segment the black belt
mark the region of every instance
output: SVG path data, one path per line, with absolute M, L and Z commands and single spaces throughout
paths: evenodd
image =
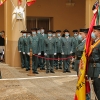
M 100 63 L 100 59 L 96 59 L 90 58 L 89 62 L 92 63 Z
M 89 61 L 89 63 L 100 63 L 100 61 Z
M 80 60 L 82 58 L 80 57 L 76 57 L 76 60 Z

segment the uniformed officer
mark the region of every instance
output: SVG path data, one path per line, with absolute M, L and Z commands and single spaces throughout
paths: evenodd
M 19 39 L 18 42 L 18 50 L 20 54 L 21 60 L 21 67 L 24 68 L 25 68 L 25 64 L 24 53 L 25 55 L 24 50 L 24 42 L 23 41 L 26 36 L 24 29 L 23 31 L 21 31 L 22 35 Z
M 61 55 L 62 51 L 62 47 L 61 49 L 62 45 L 61 47 L 62 42 L 61 31 L 62 30 L 56 30 L 57 37 L 56 40 L 56 46 L 57 52 L 56 59 L 61 58 L 62 58 L 62 53 Z M 57 68 L 62 69 L 62 62 L 63 61 L 59 60 L 60 61 L 56 60 L 56 69 L 59 69 Z
M 89 29 L 80 29 L 80 31 L 78 37 L 78 39 L 82 42 L 76 47 L 75 54 L 76 58 L 75 63 L 75 67 L 74 68 L 76 72 L 77 70 L 77 76 L 78 74 L 79 69 L 78 71 L 79 67 L 79 62 L 81 58 L 83 53 L 86 40 L 86 37 Z
M 44 40 L 47 39 L 47 34 L 45 34 L 45 32 L 44 28 L 41 28 L 40 31 L 41 32 L 39 36 L 39 41 L 41 48 L 40 56 L 44 57 Z M 40 61 L 40 70 L 45 70 L 45 59 L 40 58 L 39 61 L 40 59 L 39 63 Z
M 26 51 L 27 51 L 27 54 L 30 50 L 29 48 L 30 48 L 30 43 L 29 42 L 30 42 L 30 38 L 31 38 L 31 32 L 27 32 L 27 45 L 26 48 L 28 49 Z M 28 54 L 25 55 L 27 56 L 27 68 L 26 68 L 26 71 L 30 70 L 30 56 Z M 29 49 L 29 50 L 28 50 Z
M 72 38 L 71 38 L 68 30 L 64 30 L 65 37 L 63 38 L 62 39 L 62 54 L 64 58 L 68 58 L 69 59 L 63 61 L 63 73 L 70 72 L 71 72 L 70 69 L 70 59 L 68 57 L 73 53 L 73 47 Z
M 41 32 L 40 33 L 40 28 L 37 28 L 37 36 L 40 36 Z
M 38 59 L 37 55 L 39 55 L 41 50 L 41 49 L 38 37 L 36 34 L 36 28 L 33 28 L 32 31 L 32 37 L 31 37 L 29 42 L 30 44 L 29 45 L 29 49 L 28 50 L 32 49 L 33 54 L 32 59 L 32 63 L 33 73 L 38 74 L 37 68 L 38 66 Z M 28 52 L 30 52 L 29 50 Z M 28 54 L 29 56 L 29 53 Z
M 45 50 L 45 54 L 46 58 L 52 58 L 50 60 L 46 60 L 46 64 L 47 70 L 46 68 L 46 73 L 50 73 L 48 72 L 54 73 L 54 65 L 53 67 L 54 62 L 53 64 L 54 60 L 53 62 L 54 55 L 56 55 L 56 46 L 55 41 L 52 37 L 52 30 L 49 30 L 48 33 L 48 37 L 49 38 L 45 39 L 44 45 L 45 49 L 43 50 Z
M 27 37 L 27 32 L 26 30 L 24 34 L 26 34 L 23 40 L 23 43 L 24 47 L 23 45 L 24 49 L 23 54 L 24 54 L 24 58 L 26 70 L 27 72 L 29 69 L 27 58 L 27 50 L 28 46 Z
M 52 36 L 55 42 L 56 42 L 56 37 L 57 39 L 56 35 L 56 32 L 54 30 L 52 33 Z M 54 65 L 53 63 L 54 67 L 58 66 L 56 65 L 56 61 L 55 59 L 54 61 Z M 56 55 L 54 55 L 54 57 L 56 60 Z
M 56 41 L 56 32 L 54 31 L 52 31 L 52 36 Z
M 38 40 L 40 38 L 41 34 L 40 28 L 37 28 L 37 32 Z M 41 67 L 41 58 L 38 58 L 38 67 L 42 68 Z M 40 54 L 41 56 L 41 53 Z
M 91 35 L 91 36 L 94 41 L 94 42 L 91 49 L 92 49 L 91 52 L 89 59 L 89 64 L 88 73 L 88 77 L 90 77 L 93 81 L 93 85 L 94 89 L 97 99 L 94 100 L 100 100 L 100 25 L 96 25 L 98 26 L 94 26 L 93 29 L 94 29 L 92 34 Z
M 72 40 L 74 45 L 73 46 L 73 54 L 71 55 L 75 56 L 76 48 L 77 47 L 79 43 L 78 36 L 78 30 L 73 30 L 73 35 Z M 75 60 L 73 56 L 72 61 L 72 69 L 74 69 L 74 65 L 75 67 L 74 62 Z

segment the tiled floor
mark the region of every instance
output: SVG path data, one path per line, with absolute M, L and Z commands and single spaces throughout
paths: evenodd
M 26 72 L 25 69 L 11 67 L 5 64 L 0 64 L 1 73 L 2 79 L 0 79 L 0 100 L 73 100 L 75 92 L 77 79 L 75 70 L 70 73 L 62 73 L 62 71 L 60 70 L 55 71 L 55 74 L 50 74 L 52 73 L 46 74 L 45 71 L 40 71 L 39 69 L 39 73 L 38 75 L 30 76 L 26 75 L 30 72 Z

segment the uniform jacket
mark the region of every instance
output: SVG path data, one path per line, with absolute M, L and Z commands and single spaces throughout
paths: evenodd
M 81 57 L 83 53 L 86 40 L 85 40 L 82 42 L 77 46 L 75 52 L 76 50 L 75 54 L 77 57 Z
M 62 38 L 62 45 L 61 49 L 62 47 L 62 52 L 66 55 L 70 55 L 71 50 L 73 53 L 73 47 L 72 38 L 70 36 L 67 40 L 64 36 L 64 38 Z
M 74 43 L 73 48 L 73 53 L 77 52 L 76 51 L 76 47 L 80 44 L 79 43 L 78 37 L 72 37 L 73 45 Z
M 27 39 L 27 37 L 23 39 L 24 48 L 24 52 L 27 53 L 28 44 Z
M 24 52 L 24 42 L 23 41 L 24 37 L 20 37 L 18 41 L 18 51 Z
M 62 53 L 62 37 L 58 38 L 56 38 L 56 47 L 57 53 Z
M 44 52 L 48 54 L 52 54 L 56 53 L 56 44 L 55 39 L 52 38 L 50 41 L 47 37 L 47 39 L 45 39 L 44 44 Z
M 39 37 L 40 47 L 41 45 L 41 51 L 44 51 L 44 42 L 46 38 L 47 40 L 47 35 L 45 33 L 44 36 L 41 34 L 37 37 Z
M 40 53 L 41 49 L 41 48 L 38 36 L 33 36 L 35 37 L 30 37 L 29 42 L 28 49 L 28 51 L 29 53 L 31 48 L 33 53 L 33 54 L 37 54 Z
M 89 58 L 89 63 L 88 76 L 91 77 L 98 77 L 100 74 L 100 42 L 93 50 Z

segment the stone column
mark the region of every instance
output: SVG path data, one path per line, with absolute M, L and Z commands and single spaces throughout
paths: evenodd
M 23 1 L 22 5 L 18 7 L 18 3 L 17 0 L 7 0 L 4 5 L 4 14 L 5 26 L 4 24 L 6 36 L 5 39 L 6 39 L 5 46 L 5 60 L 6 64 L 10 64 L 8 65 L 15 67 L 19 67 L 21 66 L 20 57 L 18 50 L 18 40 L 21 35 L 20 31 L 23 30 L 27 29 L 26 28 L 25 25 L 26 27 L 26 7 L 24 6 L 25 4 L 25 0 L 23 0 Z M 18 12 L 22 12 L 23 14 L 23 19 L 21 20 L 17 20 L 17 15 L 16 13 Z M 25 8 L 24 12 L 23 13 L 23 8 Z M 19 17 L 20 17 L 20 16 L 18 13 Z
M 86 13 L 85 17 L 86 15 L 85 20 L 85 26 L 87 29 L 90 25 L 93 14 L 92 10 L 93 4 L 97 1 L 95 0 L 86 0 Z

